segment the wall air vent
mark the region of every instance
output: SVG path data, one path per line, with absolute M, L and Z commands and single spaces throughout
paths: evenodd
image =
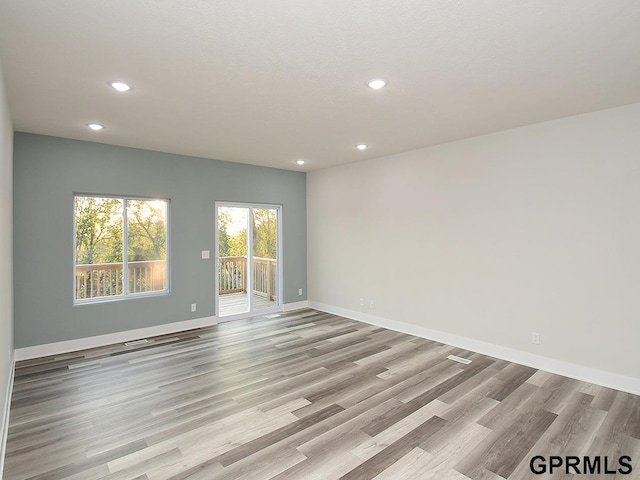
M 473 361 L 468 359 L 467 359 L 453 355 L 450 355 L 445 358 L 464 364 L 469 364 Z

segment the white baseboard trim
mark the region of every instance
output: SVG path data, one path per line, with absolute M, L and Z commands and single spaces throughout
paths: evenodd
M 432 340 L 486 355 L 579 380 L 634 394 L 640 396 L 640 378 L 609 372 L 569 362 L 521 351 L 511 348 L 445 332 L 385 318 L 309 300 L 308 307 L 396 331 Z
M 131 341 L 149 337 L 170 334 L 183 331 L 216 325 L 217 321 L 217 316 L 210 316 L 201 318 L 143 328 L 84 338 L 15 349 L 15 360 L 18 361 L 55 355 L 76 351 Z
M 297 310 L 310 307 L 309 306 L 309 302 L 305 300 L 305 301 L 294 302 L 292 303 L 284 304 L 283 309 L 284 312 L 288 312 L 290 311 Z
M 2 414 L 2 421 L 0 424 L 0 480 L 3 478 L 4 467 L 4 463 L 6 452 L 6 446 L 8 434 L 10 409 L 15 371 L 15 350 L 12 356 L 12 360 L 10 366 L 10 373 L 8 383 L 6 390 L 5 408 Z

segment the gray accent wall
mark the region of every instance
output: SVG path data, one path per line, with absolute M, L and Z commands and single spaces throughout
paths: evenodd
M 283 295 L 285 304 L 306 300 L 306 174 L 299 172 L 283 170 L 23 133 L 16 133 L 14 139 L 14 259 L 15 347 L 19 348 L 143 328 L 215 315 L 214 298 L 215 272 L 213 255 L 215 242 L 214 218 L 216 201 L 263 203 L 283 205 Z M 73 305 L 73 193 L 86 193 L 168 198 L 171 202 L 171 294 L 80 305 Z M 212 259 L 201 259 L 201 250 L 210 250 Z M 189 312 L 192 302 L 198 305 L 197 313 Z M 304 296 L 298 296 L 298 288 L 303 288 Z
M 0 477 L 2 477 L 2 444 L 4 432 L 3 427 L 8 419 L 4 418 L 7 407 L 7 394 L 10 388 L 9 383 L 11 376 L 13 349 L 13 317 L 12 236 L 13 227 L 12 216 L 12 163 L 13 129 L 5 91 L 2 69 L 0 64 Z

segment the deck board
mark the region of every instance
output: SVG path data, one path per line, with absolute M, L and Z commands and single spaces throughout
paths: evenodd
M 242 293 L 221 294 L 219 298 L 219 307 L 220 309 L 219 316 L 226 316 L 246 313 L 248 309 L 248 294 L 246 292 Z M 268 301 L 265 297 L 253 294 L 252 301 L 254 312 L 258 313 L 261 310 L 277 306 L 275 301 Z

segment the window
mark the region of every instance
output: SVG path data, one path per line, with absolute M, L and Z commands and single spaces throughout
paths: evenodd
M 137 295 L 168 292 L 168 200 L 76 195 L 74 201 L 75 257 L 75 302 L 80 303 L 92 300 L 114 299 Z

